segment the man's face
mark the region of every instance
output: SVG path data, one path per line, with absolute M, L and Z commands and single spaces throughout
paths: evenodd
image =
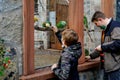
M 92 22 L 98 27 L 100 27 L 104 25 L 104 19 L 100 18 L 98 18 L 97 22 L 96 20 Z
M 94 21 L 93 23 L 98 27 L 102 26 L 102 25 L 101 21 Z
M 107 29 L 106 28 L 104 25 L 104 20 L 100 21 L 102 20 L 98 21 L 94 21 L 93 23 L 98 27 L 103 30 Z

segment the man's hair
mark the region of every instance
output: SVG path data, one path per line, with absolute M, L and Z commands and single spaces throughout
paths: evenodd
M 70 29 L 67 29 L 62 32 L 62 37 L 65 42 L 66 45 L 69 46 L 77 43 L 78 41 L 78 35 L 74 30 Z
M 100 11 L 96 11 L 93 15 L 91 21 L 94 22 L 94 21 L 98 21 L 98 18 L 102 18 L 105 19 L 106 18 L 104 13 Z

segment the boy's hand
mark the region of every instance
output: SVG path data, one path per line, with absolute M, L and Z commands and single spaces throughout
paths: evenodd
M 51 67 L 51 71 L 52 70 L 57 67 L 57 64 L 53 64 Z
M 53 26 L 51 27 L 54 32 L 58 32 L 58 28 L 55 26 Z
M 85 56 L 85 61 L 87 61 L 91 59 L 90 56 Z

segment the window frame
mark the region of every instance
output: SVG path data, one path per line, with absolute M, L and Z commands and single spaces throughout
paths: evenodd
M 26 75 L 31 74 L 35 72 L 34 67 L 34 26 L 33 28 L 34 24 L 34 0 L 23 0 L 23 75 Z
M 24 61 L 23 68 L 23 75 L 27 75 L 30 74 L 35 73 L 36 70 L 34 68 L 34 26 L 33 28 L 34 24 L 34 19 L 33 21 L 34 13 L 34 0 L 29 0 L 31 1 L 25 0 L 23 0 L 23 19 L 24 23 L 22 24 L 24 24 L 23 31 L 23 63 Z M 70 2 L 69 9 L 69 13 L 72 13 L 70 14 L 69 14 L 69 18 L 73 18 L 73 16 L 75 17 L 73 13 L 71 12 L 71 8 L 73 12 L 74 9 L 71 7 L 74 7 L 74 4 L 79 3 L 78 5 L 81 4 L 79 5 L 81 6 L 77 6 L 81 8 L 78 8 L 82 10 L 77 10 L 76 8 L 75 12 L 78 14 L 76 14 L 76 19 L 78 20 L 75 20 L 81 22 L 79 23 L 73 22 L 74 19 L 70 19 L 68 23 L 69 27 L 70 28 L 71 28 L 77 31 L 78 33 L 78 30 L 71 26 L 77 25 L 82 26 L 81 28 L 83 28 L 83 23 L 82 20 L 84 19 L 78 19 L 77 17 L 80 16 L 80 17 L 83 16 L 83 0 L 72 1 L 72 0 Z M 83 43 L 83 34 L 82 29 L 80 32 L 82 32 L 81 35 L 82 35 L 80 39 L 78 39 L 82 42 L 80 43 Z M 70 23 L 72 22 L 73 24 L 71 25 Z M 82 45 L 83 47 L 83 44 Z
M 34 24 L 34 19 L 33 21 L 34 13 L 34 0 L 23 0 L 23 74 L 21 78 L 21 79 L 25 80 L 31 78 L 33 78 L 33 76 L 37 77 L 38 76 L 42 78 L 38 79 L 39 80 L 45 79 L 46 78 L 50 78 L 54 76 L 51 70 L 49 69 L 51 68 L 47 68 L 40 70 L 35 70 L 34 65 L 34 26 L 33 28 Z M 70 0 L 69 11 L 69 23 L 68 21 L 69 28 L 75 29 L 78 32 L 82 31 L 81 34 L 78 35 L 82 37 L 79 38 L 79 40 L 82 44 L 83 47 L 83 39 L 84 35 L 82 30 L 80 30 L 76 27 L 71 27 L 74 26 L 81 26 L 83 30 L 83 18 L 79 19 L 77 18 L 79 17 L 83 17 L 83 11 L 84 13 L 83 9 L 84 11 L 83 4 L 84 4 L 83 1 L 85 0 Z M 88 67 L 90 67 L 90 68 L 98 66 L 99 62 L 97 59 L 96 62 L 92 62 L 91 64 L 89 63 L 77 66 L 82 68 L 78 68 L 79 71 L 83 71 L 80 69 L 86 70 L 84 69 L 88 69 L 88 68 L 84 66 L 93 65 Z M 104 5 L 104 7 L 102 8 L 105 13 L 109 15 L 111 15 L 114 13 L 109 14 L 111 13 L 108 11 L 110 7 L 112 8 L 111 4 L 106 8 L 105 6 L 108 6 L 104 4 L 106 4 L 106 2 L 110 2 L 111 1 L 106 0 L 101 3 Z M 74 4 L 80 5 L 76 8 L 77 9 L 73 8 Z M 79 60 L 79 63 L 83 58 L 83 62 L 82 63 L 86 62 L 85 61 L 84 57 Z M 84 50 L 82 47 L 83 57 L 84 55 Z M 73 14 L 73 10 L 74 12 L 77 15 L 74 15 Z M 111 2 L 112 3 L 114 1 L 112 0 Z M 32 76 L 28 76 L 30 75 L 32 74 Z M 75 20 L 74 18 L 76 16 Z M 27 76 L 26 78 L 24 77 Z M 40 73 L 41 71 L 41 75 Z M 44 73 L 45 72 L 47 73 Z

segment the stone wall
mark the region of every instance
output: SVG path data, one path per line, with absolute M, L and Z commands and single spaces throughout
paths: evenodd
M 0 0 L 0 38 L 4 39 L 7 46 L 11 47 L 9 48 L 13 47 L 15 48 L 17 52 L 16 51 L 17 55 L 16 53 L 16 59 L 19 61 L 15 63 L 18 65 L 16 66 L 17 68 L 17 72 L 19 75 L 22 74 L 22 34 L 23 36 L 22 32 L 23 30 L 21 29 L 23 29 L 22 14 L 22 1 L 20 0 Z
M 100 70 L 96 68 L 97 69 L 90 69 L 79 73 L 79 76 L 80 80 L 103 80 L 103 71 Z

